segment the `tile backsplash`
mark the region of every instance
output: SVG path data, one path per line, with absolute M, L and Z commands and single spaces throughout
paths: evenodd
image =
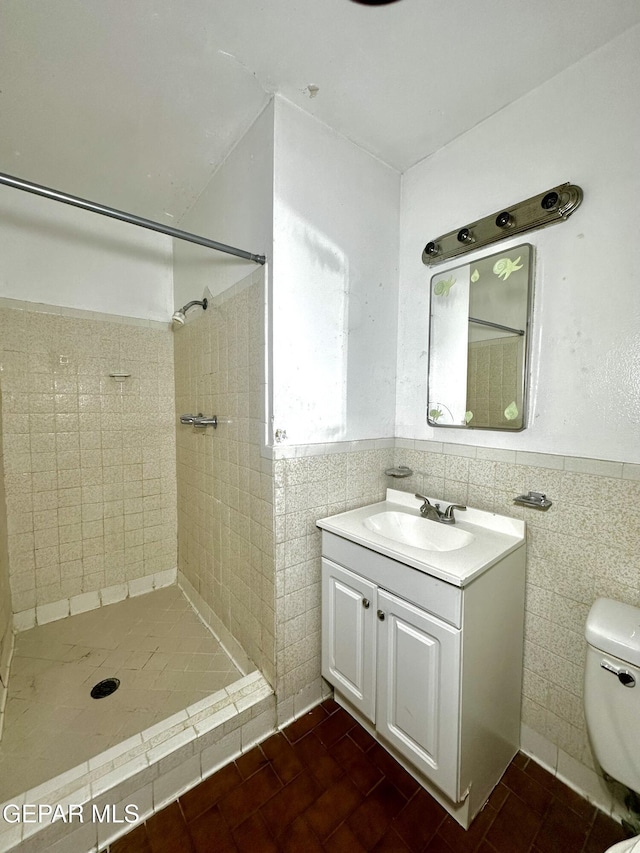
M 173 344 L 168 325 L 4 300 L 0 302 L 0 382 L 2 394 L 2 436 L 10 574 L 13 611 L 17 613 L 176 568 L 175 437 L 173 418 Z M 111 371 L 131 374 L 121 382 L 109 376 Z

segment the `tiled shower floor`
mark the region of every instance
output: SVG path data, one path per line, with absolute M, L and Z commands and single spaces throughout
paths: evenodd
M 333 700 L 327 700 L 300 719 L 232 762 L 110 846 L 110 853 L 278 853 L 362 853 L 366 851 L 393 851 L 397 853 L 600 853 L 626 836 L 620 826 L 521 753 L 517 755 L 471 828 L 466 833 L 425 790 Z
M 242 675 L 198 617 L 178 586 L 173 586 L 18 633 L 10 674 L 4 728 L 0 745 L 0 803 L 83 762 L 123 740 L 237 680 Z M 102 699 L 91 699 L 90 690 L 97 682 L 110 677 L 120 679 L 118 691 Z

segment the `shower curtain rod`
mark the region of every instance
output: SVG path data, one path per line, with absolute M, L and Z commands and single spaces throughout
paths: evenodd
M 18 189 L 38 195 L 92 212 L 162 233 L 174 238 L 183 240 L 201 245 L 211 249 L 233 255 L 260 264 L 266 264 L 266 256 L 255 254 L 236 248 L 163 224 L 77 197 L 18 178 L 0 172 L 0 183 Z

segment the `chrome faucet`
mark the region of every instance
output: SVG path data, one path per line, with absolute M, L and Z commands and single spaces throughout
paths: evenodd
M 426 496 L 416 493 L 415 497 L 423 502 L 420 508 L 420 513 L 422 517 L 446 524 L 454 524 L 456 520 L 454 514 L 454 510 L 459 510 L 463 511 L 468 508 L 462 505 L 452 504 L 446 507 L 444 511 L 440 511 L 440 503 L 431 504 L 429 500 Z

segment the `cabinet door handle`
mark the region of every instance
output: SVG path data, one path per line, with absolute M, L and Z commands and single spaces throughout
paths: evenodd
M 370 601 L 368 599 L 364 598 L 363 597 L 362 604 L 363 608 L 365 609 L 369 609 L 370 605 Z
M 380 621 L 384 621 L 385 619 L 385 615 L 384 611 L 380 610 L 377 611 L 377 616 Z

